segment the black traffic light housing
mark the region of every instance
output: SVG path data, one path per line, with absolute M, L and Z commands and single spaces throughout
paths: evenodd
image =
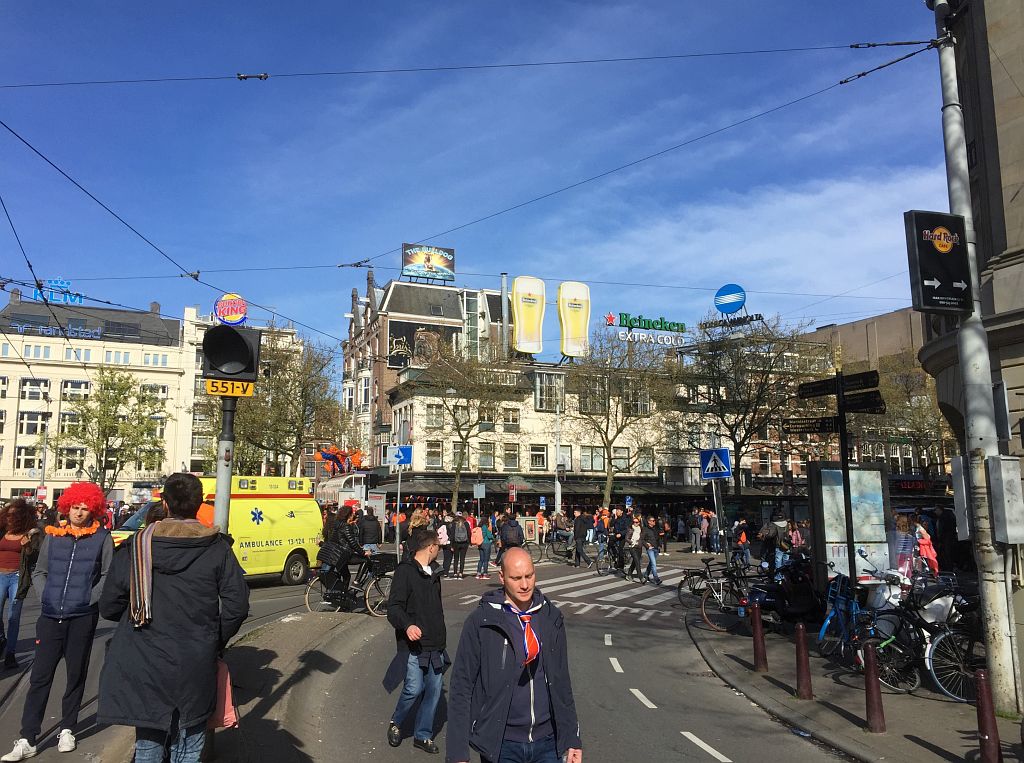
M 261 332 L 253 329 L 239 328 L 226 325 L 217 325 L 206 331 L 203 340 L 203 357 L 202 378 L 256 383 L 259 371 L 260 343 Z
M 563 464 L 558 464 L 556 467 L 556 478 L 558 482 L 566 482 L 566 466 Z

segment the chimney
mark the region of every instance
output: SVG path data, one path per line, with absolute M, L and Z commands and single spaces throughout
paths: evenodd
M 352 302 L 352 306 L 351 310 L 353 318 L 352 319 L 355 332 L 360 333 L 362 329 L 362 318 L 361 307 L 359 303 L 358 290 L 353 287 L 351 296 Z
M 376 317 L 377 307 L 375 288 L 374 270 L 370 267 L 367 271 L 367 293 L 369 313 L 369 321 L 372 323 Z
M 160 314 L 160 303 L 155 301 L 151 301 L 150 306 L 150 312 L 156 314 Z
M 21 292 L 19 288 L 15 288 L 11 290 L 9 303 L 12 305 L 16 305 L 21 303 Z

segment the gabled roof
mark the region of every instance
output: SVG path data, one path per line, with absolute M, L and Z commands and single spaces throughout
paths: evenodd
M 382 312 L 397 313 L 420 316 L 425 318 L 461 320 L 463 316 L 459 290 L 452 287 L 434 286 L 392 281 L 387 286 L 385 298 L 380 308 Z

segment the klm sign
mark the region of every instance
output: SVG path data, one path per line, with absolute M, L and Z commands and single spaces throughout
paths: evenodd
M 62 279 L 48 279 L 44 282 L 45 288 L 35 288 L 31 299 L 57 304 L 78 305 L 84 305 L 83 295 L 70 292 L 71 281 Z

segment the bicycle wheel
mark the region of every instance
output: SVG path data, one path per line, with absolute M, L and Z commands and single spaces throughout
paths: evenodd
M 390 573 L 382 576 L 374 578 L 367 586 L 364 595 L 364 600 L 368 613 L 373 616 L 378 617 L 386 616 L 389 596 L 392 579 Z
M 551 562 L 564 561 L 566 555 L 565 544 L 560 542 L 551 542 L 546 545 L 542 552 L 544 557 Z
M 701 599 L 701 612 L 703 620 L 712 630 L 723 632 L 740 620 L 738 617 L 739 598 L 731 584 L 723 584 L 720 597 L 713 586 L 709 586 L 705 591 Z
M 972 633 L 962 629 L 952 629 L 939 635 L 932 643 L 926 655 L 926 667 L 937 687 L 946 695 L 960 702 L 974 702 L 976 697 L 975 682 L 975 670 L 986 667 L 986 649 L 983 640 Z
M 841 613 L 837 610 L 833 610 L 828 616 L 818 635 L 817 644 L 817 651 L 824 658 L 829 659 L 837 656 L 842 657 L 845 650 L 844 646 L 845 640 L 842 625 L 840 621 Z
M 522 547 L 530 556 L 532 561 L 536 564 L 543 560 L 544 548 L 535 543 L 529 541 L 524 543 Z
M 609 574 L 614 568 L 614 557 L 606 550 L 603 554 L 599 554 L 596 563 L 596 571 L 599 576 L 604 576 Z
M 307 586 L 304 597 L 306 607 L 309 612 L 339 612 L 342 607 L 342 599 L 340 591 L 334 590 L 322 577 L 318 576 L 313 578 Z
M 876 651 L 880 682 L 896 692 L 905 693 L 913 692 L 921 686 L 921 673 L 913 654 L 894 639 L 876 647 Z
M 692 571 L 684 579 L 691 594 L 696 597 L 700 597 L 708 587 L 708 579 L 706 575 L 700 571 Z

